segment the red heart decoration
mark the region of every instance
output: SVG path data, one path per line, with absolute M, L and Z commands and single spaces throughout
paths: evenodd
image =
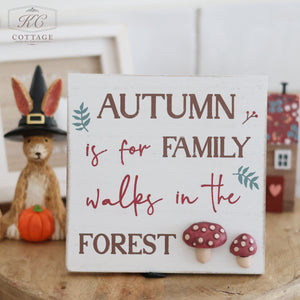
M 273 197 L 275 197 L 279 195 L 282 189 L 282 185 L 280 184 L 271 184 L 269 187 L 269 191 Z

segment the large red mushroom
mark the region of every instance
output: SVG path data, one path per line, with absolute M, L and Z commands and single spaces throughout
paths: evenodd
M 221 246 L 226 242 L 227 238 L 226 232 L 223 227 L 218 224 L 206 222 L 198 222 L 200 223 L 195 223 L 185 230 L 183 234 L 183 241 L 189 246 L 196 248 L 196 257 L 199 262 L 204 263 L 209 262 L 211 255 L 211 249 Z
M 257 250 L 257 246 L 255 241 L 253 237 L 247 233 L 243 233 L 236 237 L 232 243 L 230 247 L 230 251 L 234 256 L 235 254 L 237 262 L 241 267 L 245 268 L 249 268 L 251 264 L 251 256 L 255 254 Z

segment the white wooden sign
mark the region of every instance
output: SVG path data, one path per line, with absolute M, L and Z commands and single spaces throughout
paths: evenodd
M 178 273 L 235 273 L 260 274 L 264 272 L 265 181 L 266 110 L 267 90 L 267 78 L 262 76 L 232 77 L 170 77 L 69 74 L 68 140 L 69 145 L 68 170 L 67 268 L 71 271 L 94 272 L 155 272 Z

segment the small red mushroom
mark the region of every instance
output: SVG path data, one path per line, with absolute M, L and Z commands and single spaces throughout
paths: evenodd
M 255 241 L 253 237 L 247 233 L 243 233 L 236 237 L 232 243 L 230 247 L 230 252 L 234 255 L 236 256 L 237 262 L 241 267 L 245 268 L 249 268 L 251 264 L 251 256 L 255 254 L 257 250 L 257 246 Z
M 223 227 L 219 225 L 214 223 L 204 222 L 198 222 L 200 223 L 195 223 L 185 230 L 183 234 L 183 241 L 189 246 L 196 248 L 196 257 L 199 262 L 204 263 L 209 262 L 211 255 L 211 249 L 216 248 L 223 245 L 227 241 L 227 236 L 225 231 Z

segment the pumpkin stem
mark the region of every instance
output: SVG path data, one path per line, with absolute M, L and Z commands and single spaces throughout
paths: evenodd
M 43 212 L 43 210 L 41 206 L 40 205 L 36 205 L 33 207 L 33 211 L 38 212 Z

